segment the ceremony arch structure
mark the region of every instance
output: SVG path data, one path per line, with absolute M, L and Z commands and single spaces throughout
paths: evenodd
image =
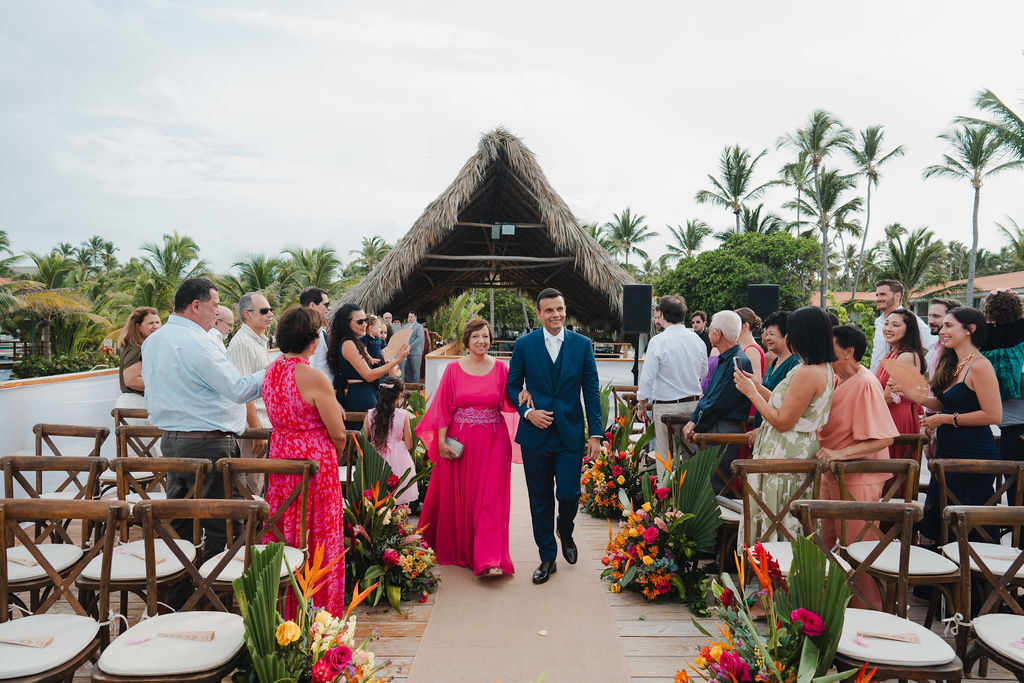
M 471 288 L 514 288 L 535 297 L 545 287 L 554 287 L 565 293 L 570 315 L 588 327 L 612 331 L 620 328 L 622 286 L 633 281 L 582 227 L 561 197 L 551 187 L 532 152 L 515 136 L 500 128 L 482 136 L 476 153 L 469 158 L 448 188 L 427 207 L 411 229 L 369 274 L 342 296 L 341 302 L 353 302 L 372 312 L 392 311 L 400 317 L 410 310 L 426 316 L 455 296 Z

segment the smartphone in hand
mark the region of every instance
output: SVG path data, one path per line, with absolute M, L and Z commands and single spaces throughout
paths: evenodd
M 741 366 L 740 365 L 740 360 L 738 357 L 734 356 L 733 360 L 734 364 L 734 368 L 737 370 L 742 370 Z

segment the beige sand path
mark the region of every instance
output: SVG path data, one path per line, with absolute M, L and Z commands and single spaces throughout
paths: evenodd
M 409 677 L 409 683 L 527 683 L 546 673 L 546 683 L 621 683 L 628 680 L 624 653 L 612 611 L 606 598 L 607 588 L 591 571 L 597 559 L 578 538 L 579 564 L 570 567 L 559 555 L 557 573 L 543 586 L 532 585 L 531 576 L 539 561 L 531 530 L 529 507 L 522 465 L 512 465 L 510 536 L 511 555 L 516 568 L 516 576 L 487 580 L 478 579 L 466 568 L 442 567 L 442 579 L 429 622 L 417 652 Z

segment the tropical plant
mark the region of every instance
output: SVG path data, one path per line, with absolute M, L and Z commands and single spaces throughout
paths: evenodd
M 666 256 L 673 259 L 677 262 L 682 259 L 692 258 L 699 250 L 704 239 L 711 235 L 713 231 L 711 227 L 699 219 L 691 219 L 686 221 L 685 228 L 681 225 L 676 227 L 666 226 L 674 240 L 668 244 Z
M 56 250 L 48 254 L 40 254 L 28 251 L 28 255 L 35 265 L 36 270 L 32 280 L 39 283 L 43 288 L 52 290 L 64 287 L 69 282 L 69 275 L 75 268 L 74 262 Z
M 951 146 L 951 151 L 943 155 L 943 163 L 928 166 L 923 172 L 924 178 L 945 177 L 969 181 L 974 190 L 972 224 L 972 242 L 968 264 L 967 287 L 965 302 L 969 306 L 974 305 L 974 283 L 977 261 L 979 230 L 978 225 L 981 187 L 984 179 L 1005 171 L 1024 167 L 1024 159 L 1006 160 L 1006 148 L 1002 137 L 989 127 L 963 125 L 939 136 Z
M 780 147 L 789 147 L 808 160 L 812 168 L 814 181 L 814 198 L 817 208 L 818 227 L 820 231 L 821 249 L 821 261 L 819 277 L 819 292 L 821 307 L 825 307 L 828 290 L 829 264 L 829 238 L 826 220 L 828 214 L 819 202 L 824 195 L 821 183 L 821 167 L 824 160 L 833 152 L 848 145 L 852 139 L 849 131 L 835 118 L 827 112 L 820 110 L 813 112 L 807 126 L 783 137 L 776 143 Z
M 1006 145 L 1018 159 L 1024 159 L 1024 119 L 1015 112 L 990 90 L 986 89 L 978 93 L 975 102 L 977 107 L 993 115 L 993 119 L 988 120 L 972 117 L 958 117 L 955 122 L 972 126 L 980 125 L 988 129 Z
M 880 177 L 879 168 L 893 158 L 904 156 L 903 146 L 899 145 L 883 154 L 884 126 L 872 126 L 859 132 L 859 139 L 856 143 L 850 142 L 845 148 L 855 165 L 857 175 L 864 177 L 866 181 L 865 220 L 861 238 L 860 252 L 851 288 L 851 299 L 855 296 L 860 279 L 870 222 L 871 196 L 872 186 L 877 187 Z
M 1019 225 L 1015 219 L 1007 216 L 1008 225 L 997 222 L 996 226 L 1009 242 L 1008 257 L 1010 266 L 1015 269 L 1019 270 L 1024 269 L 1024 226 Z
M 898 236 L 887 244 L 887 249 L 883 256 L 883 277 L 899 280 L 906 289 L 905 299 L 909 300 L 916 289 L 923 285 L 931 284 L 942 279 L 943 260 L 945 248 L 941 241 L 935 240 L 933 233 L 923 226 L 904 236 Z
M 361 247 L 357 250 L 351 250 L 350 254 L 356 254 L 357 258 L 350 265 L 361 274 L 365 275 L 374 269 L 391 250 L 391 246 L 387 244 L 383 238 L 377 235 L 370 237 L 362 236 Z
M 319 248 L 309 249 L 294 248 L 284 250 L 288 257 L 283 266 L 284 272 L 290 284 L 299 290 L 311 287 L 316 287 L 334 293 L 337 286 L 336 277 L 341 264 L 333 248 L 324 246 Z
M 784 165 L 779 172 L 782 184 L 796 189 L 796 219 L 793 225 L 798 227 L 801 223 L 800 199 L 813 179 L 813 173 L 805 155 L 799 154 L 796 160 Z
M 736 145 L 722 149 L 719 162 L 719 178 L 707 175 L 713 189 L 697 191 L 695 198 L 698 203 L 709 203 L 726 208 L 732 211 L 735 217 L 737 233 L 741 231 L 740 216 L 744 203 L 757 198 L 769 187 L 779 182 L 771 181 L 753 187 L 753 177 L 757 164 L 767 152 L 763 150 L 752 159 L 750 151 Z
M 175 232 L 163 234 L 161 243 L 146 243 L 141 247 L 144 255 L 140 263 L 142 272 L 141 279 L 137 279 L 136 287 L 150 295 L 148 305 L 152 305 L 163 311 L 170 310 L 174 293 L 183 280 L 204 275 L 207 271 L 207 263 L 200 258 L 199 246 L 192 238 Z
M 844 194 L 856 187 L 855 175 L 845 175 L 838 171 L 821 168 L 815 189 L 810 189 L 806 193 L 811 201 L 803 200 L 801 210 L 813 219 L 813 224 L 817 225 L 823 236 L 828 235 L 830 230 L 835 230 L 835 237 L 841 238 L 842 234 L 853 233 L 860 234 L 860 224 L 851 219 L 861 208 L 863 200 L 859 197 L 849 198 Z M 792 205 L 788 202 L 787 207 Z
M 624 262 L 628 267 L 630 254 L 635 254 L 647 259 L 648 254 L 637 245 L 657 235 L 644 224 L 645 216 L 641 215 L 633 215 L 628 206 L 619 214 L 613 214 L 613 220 L 604 225 L 604 229 L 610 244 L 611 253 L 624 257 Z
M 12 251 L 9 239 L 6 231 L 0 230 L 0 277 L 7 277 L 12 273 L 11 268 L 16 261 L 20 260 L 21 257 Z M 8 256 L 2 256 L 5 252 Z
M 606 251 L 610 251 L 612 247 L 611 243 L 604 225 L 599 225 L 595 223 L 587 223 L 580 226 L 592 238 L 598 243 L 600 247 Z
M 762 234 L 769 234 L 785 230 L 786 226 L 785 221 L 773 213 L 769 212 L 762 216 L 761 213 L 764 208 L 764 204 L 760 204 L 752 210 L 745 206 L 743 207 L 741 221 L 741 231 Z
M 448 301 L 448 303 L 436 310 L 432 315 L 431 329 L 440 334 L 443 339 L 448 340 L 460 339 L 465 325 L 470 319 L 479 315 L 485 304 L 475 301 L 475 290 L 469 290 Z

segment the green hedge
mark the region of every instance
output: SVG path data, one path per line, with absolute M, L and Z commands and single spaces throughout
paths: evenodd
M 58 356 L 48 360 L 40 356 L 34 356 L 13 365 L 12 370 L 13 376 L 18 379 L 83 372 L 99 367 L 106 368 L 119 366 L 117 356 L 106 355 L 96 352 L 82 352 Z

